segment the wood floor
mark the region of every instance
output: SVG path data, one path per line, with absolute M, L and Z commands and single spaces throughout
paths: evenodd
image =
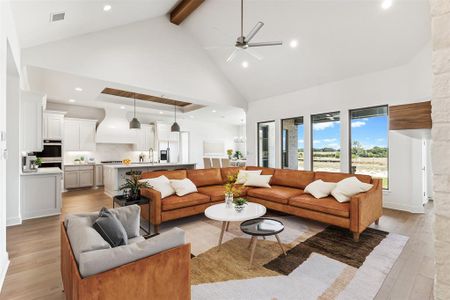
M 60 274 L 59 223 L 62 216 L 49 217 L 25 221 L 22 225 L 7 228 L 7 248 L 11 263 L 0 296 L 0 300 L 25 299 L 64 299 Z M 378 294 L 376 299 L 432 299 L 432 292 L 434 268 L 433 261 L 434 256 L 432 238 L 432 204 L 428 204 L 426 214 L 414 214 L 386 209 L 378 227 L 380 229 L 405 235 L 411 237 L 402 253 L 390 272 Z M 102 189 L 94 190 L 74 191 L 63 194 L 63 214 L 78 212 L 96 211 L 103 207 L 111 207 L 112 203 L 110 198 L 104 194 Z

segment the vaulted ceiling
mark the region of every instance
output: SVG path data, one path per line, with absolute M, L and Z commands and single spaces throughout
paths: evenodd
M 328 0 L 320 1 L 298 0 L 245 0 L 245 33 L 259 21 L 266 23 L 254 41 L 282 40 L 286 43 L 280 47 L 268 47 L 255 50 L 264 58 L 260 61 L 242 52 L 233 62 L 227 64 L 226 60 L 232 50 L 239 32 L 240 0 L 207 0 L 179 26 L 181 30 L 199 44 L 198 49 L 211 59 L 229 82 L 249 101 L 286 93 L 309 87 L 402 65 L 408 62 L 426 45 L 430 38 L 430 24 L 428 0 L 394 0 L 391 8 L 385 11 L 381 7 L 382 0 Z M 176 0 L 122 0 L 108 1 L 113 7 L 107 14 L 103 10 L 104 1 L 15 1 L 12 6 L 22 47 L 29 47 L 115 27 L 121 27 L 130 23 L 165 15 L 180 1 Z M 50 12 L 66 11 L 66 20 L 50 24 L 48 20 Z M 299 43 L 295 49 L 288 45 L 293 39 Z M 244 60 L 250 65 L 246 68 L 241 67 Z M 168 63 L 167 68 L 178 68 Z M 167 17 L 167 26 L 172 26 Z M 155 38 L 152 43 L 159 43 Z M 149 38 L 143 34 L 142 39 Z

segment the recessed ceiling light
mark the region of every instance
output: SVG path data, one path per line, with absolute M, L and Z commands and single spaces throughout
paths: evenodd
M 212 110 L 213 113 L 216 113 L 216 110 Z
M 292 40 L 291 40 L 289 44 L 291 48 L 296 48 L 298 45 L 298 41 L 294 39 Z
M 243 68 L 248 68 L 249 64 L 247 61 L 243 61 L 241 65 L 242 65 Z
M 120 109 L 125 109 L 125 106 L 120 106 Z
M 73 103 L 77 101 L 74 99 L 71 99 L 67 100 L 71 103 Z
M 393 0 L 383 0 L 382 5 L 381 3 L 381 7 L 385 10 L 389 9 L 392 5 L 393 4 Z
M 75 90 L 79 92 L 83 91 L 83 89 L 79 87 L 76 87 Z
M 105 6 L 104 4 L 103 10 L 106 11 L 110 11 L 112 8 L 112 6 L 108 4 L 106 4 Z
M 159 114 L 163 114 L 164 112 L 163 111 L 159 111 Z

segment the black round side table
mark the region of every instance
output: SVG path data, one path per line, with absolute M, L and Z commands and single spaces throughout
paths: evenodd
M 256 246 L 258 237 L 275 236 L 280 247 L 284 255 L 286 255 L 286 253 L 278 235 L 280 233 L 285 229 L 283 223 L 277 220 L 269 218 L 257 218 L 241 222 L 240 228 L 242 232 L 252 236 L 249 246 L 250 249 L 251 247 L 250 265 L 252 265 Z

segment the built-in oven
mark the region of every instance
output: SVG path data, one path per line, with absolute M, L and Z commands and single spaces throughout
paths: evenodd
M 41 159 L 42 163 L 41 167 L 55 167 L 53 166 L 61 167 L 62 165 L 63 155 L 62 144 L 61 140 L 44 140 L 43 143 L 43 151 L 39 152 L 35 152 L 35 155 Z

